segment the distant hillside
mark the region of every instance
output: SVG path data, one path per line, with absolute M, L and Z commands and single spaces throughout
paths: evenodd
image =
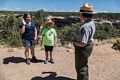
M 44 15 L 48 15 L 57 16 L 69 17 L 70 16 L 79 16 L 79 12 L 47 12 L 43 10 L 39 10 L 37 11 L 0 11 L 0 14 L 12 13 L 17 14 L 21 14 L 19 15 L 26 13 L 30 13 L 34 15 L 36 13 L 44 13 Z M 120 13 L 99 13 L 95 14 L 94 18 L 97 19 L 101 19 L 114 20 L 120 20 Z

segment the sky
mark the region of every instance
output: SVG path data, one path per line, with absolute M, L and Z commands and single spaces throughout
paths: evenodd
M 94 9 L 94 11 L 99 12 L 115 12 L 120 13 L 120 0 L 0 0 L 0 10 L 21 11 L 36 11 L 42 9 L 46 11 L 50 11 L 65 12 L 78 12 L 80 8 L 80 4 L 81 5 L 85 3 L 91 3 L 93 5 Z

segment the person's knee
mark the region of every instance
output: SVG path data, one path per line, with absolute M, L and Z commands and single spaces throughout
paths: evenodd
M 35 46 L 31 46 L 30 49 L 33 50 L 34 50 Z
M 25 50 L 25 52 L 28 52 L 29 51 L 29 47 L 26 47 Z

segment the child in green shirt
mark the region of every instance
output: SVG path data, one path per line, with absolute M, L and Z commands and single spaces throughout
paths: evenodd
M 49 58 L 49 53 L 47 52 L 50 52 L 50 62 L 53 63 L 54 63 L 53 56 L 52 57 L 53 46 L 56 45 L 57 39 L 57 34 L 55 29 L 53 28 L 52 27 L 54 23 L 53 24 L 52 20 L 48 20 L 45 24 L 44 26 L 46 27 L 42 30 L 42 39 L 41 43 L 42 41 L 41 45 L 44 45 L 45 49 L 45 53 L 46 59 L 44 63 L 47 64 L 47 63 L 49 59 L 48 56 Z

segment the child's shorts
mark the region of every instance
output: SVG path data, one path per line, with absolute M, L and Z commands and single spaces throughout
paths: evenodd
M 45 51 L 53 51 L 53 46 L 48 46 L 44 45 L 45 49 Z

